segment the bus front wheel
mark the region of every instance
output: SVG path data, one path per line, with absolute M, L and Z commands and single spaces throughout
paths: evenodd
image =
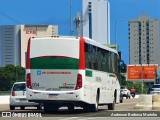
M 99 98 L 99 94 L 97 92 L 96 99 L 96 103 L 92 105 L 91 106 L 91 111 L 93 112 L 97 112 L 98 110 Z

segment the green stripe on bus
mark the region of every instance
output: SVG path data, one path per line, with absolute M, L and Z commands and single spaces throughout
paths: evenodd
M 74 58 L 31 58 L 30 62 L 31 66 L 31 69 L 78 69 L 78 66 L 79 60 Z
M 92 71 L 88 70 L 87 69 L 85 75 L 89 77 L 92 77 Z

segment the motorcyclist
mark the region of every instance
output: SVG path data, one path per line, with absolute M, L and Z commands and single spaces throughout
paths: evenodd
M 130 91 L 133 98 L 135 97 L 135 93 L 136 91 L 134 87 L 132 87 Z

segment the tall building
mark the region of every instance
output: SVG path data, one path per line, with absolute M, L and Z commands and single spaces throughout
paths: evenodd
M 83 0 L 83 15 L 82 20 L 83 26 L 82 24 L 83 30 L 82 34 L 84 37 L 88 37 L 101 43 L 102 44 L 110 44 L 110 5 L 109 0 Z
M 57 26 L 47 25 L 21 25 L 21 33 L 20 31 L 21 35 L 21 43 L 20 41 L 21 45 L 21 66 L 25 66 L 25 64 L 27 49 L 28 39 L 31 37 L 41 36 L 45 36 L 58 35 L 58 28 Z
M 11 25 L 13 26 L 0 26 L 0 32 L 1 50 L 1 66 L 4 66 L 8 64 L 17 65 L 21 65 L 19 66 L 25 67 L 26 56 L 27 48 L 28 39 L 31 37 L 39 36 L 43 36 L 58 35 L 58 26 L 48 25 L 15 25 L 17 26 Z
M 143 14 L 144 15 L 140 15 L 137 20 L 129 20 L 129 55 L 130 53 L 129 58 L 130 64 L 158 64 L 160 65 L 160 28 L 160 20 L 156 19 L 151 19 L 150 16 Z
M 20 31 L 20 26 L 16 26 L 11 25 L 7 26 L 0 26 L 0 35 L 1 49 L 0 47 L 1 51 L 1 58 L 0 56 L 1 61 L 1 65 L 4 66 L 7 64 L 18 65 L 20 65 L 20 56 L 19 58 L 20 52 L 20 33 L 19 29 Z

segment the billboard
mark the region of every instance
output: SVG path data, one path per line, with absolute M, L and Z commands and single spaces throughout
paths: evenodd
M 157 80 L 158 70 L 158 64 L 142 64 L 142 66 L 140 65 L 128 65 L 127 68 L 127 79 L 130 81 L 138 81 L 143 80 L 147 82 L 147 81 L 150 82 L 154 82 L 155 80 L 156 78 Z

